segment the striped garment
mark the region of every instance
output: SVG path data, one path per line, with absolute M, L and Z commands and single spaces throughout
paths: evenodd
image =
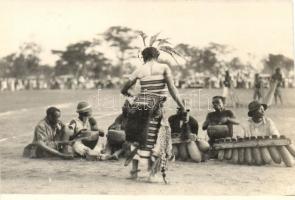
M 143 149 L 147 150 L 151 150 L 153 149 L 155 144 L 156 144 L 157 135 L 160 127 L 160 123 L 159 119 L 156 119 L 154 118 L 149 121 L 149 125 L 148 130 L 146 143 L 144 148 Z
M 167 65 L 155 62 L 149 62 L 140 67 L 132 73 L 129 79 L 133 81 L 138 79 L 140 81 L 141 91 L 142 92 L 146 92 L 163 96 L 167 96 L 168 92 L 168 90 L 164 75 L 168 76 L 172 76 L 170 68 Z
M 138 149 L 137 152 L 136 156 L 134 158 L 135 160 L 139 160 L 142 167 L 146 169 L 146 170 L 150 170 L 151 167 L 150 162 L 150 158 L 152 154 L 152 150 L 153 150 L 156 144 L 157 139 L 160 126 L 160 122 L 158 118 L 154 118 L 149 121 L 149 126 L 147 135 L 147 139 L 145 145 Z
M 146 92 L 159 95 L 162 96 L 167 96 L 168 92 L 168 91 L 165 80 L 164 79 L 163 75 L 152 75 L 141 79 L 140 82 L 141 88 L 141 92 Z

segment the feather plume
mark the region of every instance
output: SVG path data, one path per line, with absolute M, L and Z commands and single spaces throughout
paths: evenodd
M 160 50 L 167 53 L 170 55 L 171 55 L 171 56 L 176 63 L 177 63 L 178 66 L 180 64 L 178 62 L 172 53 L 168 51 L 164 50 Z
M 172 44 L 168 41 L 169 39 L 170 38 L 166 38 L 164 39 L 160 39 L 156 40 L 160 43 L 158 43 L 158 47 L 164 44 Z
M 182 55 L 176 51 L 176 50 L 169 46 L 162 46 L 158 48 L 160 49 L 158 50 L 161 50 L 171 55 L 175 54 L 181 57 L 182 57 Z
M 141 37 L 143 41 L 144 46 L 146 47 L 146 41 L 147 35 L 142 31 L 138 31 L 138 33 Z
M 150 48 L 157 40 L 158 35 L 159 37 L 160 32 L 156 34 L 152 36 L 151 35 L 150 41 L 150 45 L 149 43 Z

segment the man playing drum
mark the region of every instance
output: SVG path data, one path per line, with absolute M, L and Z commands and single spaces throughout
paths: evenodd
M 98 138 L 100 137 L 98 136 L 104 136 L 104 132 L 102 130 L 97 127 L 97 123 L 96 121 L 92 116 L 92 109 L 90 105 L 86 102 L 82 102 L 78 103 L 76 112 L 78 113 L 78 117 L 72 120 L 69 124 L 69 129 L 73 131 L 73 137 L 72 135 L 70 139 L 72 140 L 76 140 L 73 145 L 73 148 L 75 152 L 76 153 L 80 156 L 95 155 L 99 156 L 103 147 L 102 140 Z
M 125 155 L 129 152 L 129 148 L 130 146 L 128 142 L 126 142 L 125 126 L 126 126 L 127 118 L 127 111 L 130 106 L 130 104 L 128 100 L 126 100 L 122 108 L 122 112 L 108 128 L 107 141 L 105 152 L 106 155 L 110 155 L 108 159 L 113 159 L 118 160 L 120 156 L 125 154 Z
M 211 147 L 212 146 L 216 139 L 228 137 L 232 137 L 233 135 L 233 124 L 239 124 L 238 120 L 237 122 L 234 115 L 232 111 L 230 110 L 225 109 L 224 105 L 225 101 L 225 98 L 221 96 L 214 96 L 212 99 L 213 108 L 216 111 L 208 113 L 205 121 L 203 124 L 202 129 L 207 131 L 209 139 L 209 143 Z

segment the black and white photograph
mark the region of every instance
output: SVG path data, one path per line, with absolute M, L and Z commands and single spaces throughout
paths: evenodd
M 109 0 L 0 0 L 0 168 L 1 174 L 0 185 L 1 199 L 55 199 L 53 195 L 60 196 L 64 199 L 79 197 L 83 199 L 135 196 L 165 198 L 172 196 L 254 196 L 295 196 L 295 124 L 294 11 L 293 0 L 158 0 Z

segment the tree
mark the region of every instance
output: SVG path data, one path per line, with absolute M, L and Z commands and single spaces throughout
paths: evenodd
M 19 52 L 10 54 L 1 59 L 1 65 L 2 71 L 1 73 L 7 77 L 23 78 L 30 75 L 34 75 L 38 74 L 38 72 L 40 65 L 40 60 L 39 55 L 41 51 L 41 47 L 37 44 L 32 42 L 28 43 L 24 43 L 19 49 Z
M 136 55 L 134 55 L 134 49 L 139 49 L 131 44 L 137 36 L 135 31 L 127 27 L 117 26 L 112 26 L 103 33 L 102 35 L 105 41 L 107 41 L 111 47 L 115 49 L 116 53 L 116 57 L 118 61 L 116 68 L 118 68 L 113 71 L 117 73 L 116 75 L 120 75 L 122 74 L 122 70 L 125 64 L 125 62 L 131 59 L 136 57 Z
M 89 77 L 98 78 L 101 76 L 101 71 L 107 70 L 106 67 L 110 65 L 109 60 L 105 57 L 103 53 L 99 52 L 95 47 L 100 44 L 96 41 L 94 42 L 86 41 L 82 41 L 72 44 L 68 45 L 65 51 L 61 51 L 53 50 L 52 52 L 59 55 L 60 59 L 56 61 L 56 67 L 55 71 L 56 75 L 72 74 L 77 77 L 81 75 Z
M 208 49 L 216 53 L 217 54 L 221 55 L 225 55 L 230 53 L 234 50 L 227 45 L 223 44 L 222 44 L 211 42 L 210 42 L 207 48 Z
M 71 44 L 67 46 L 65 51 L 60 51 L 60 59 L 56 61 L 56 66 L 57 66 L 56 70 L 56 74 L 58 75 L 67 74 L 72 74 L 76 76 L 77 76 L 81 75 L 79 74 L 87 60 L 86 50 L 91 46 L 91 42 L 89 41 L 83 41 L 77 43 Z M 53 53 L 55 53 L 54 50 Z
M 267 58 L 263 59 L 264 66 L 263 71 L 263 72 L 267 73 L 271 73 L 274 72 L 275 68 L 279 67 L 289 72 L 294 69 L 294 63 L 293 59 L 291 59 L 281 54 L 269 54 Z
M 193 47 L 187 44 L 182 43 L 177 45 L 176 44 L 175 49 L 181 54 L 182 54 L 185 59 L 186 60 L 184 69 L 183 70 L 183 75 L 186 76 L 188 75 L 190 70 L 196 71 L 196 70 L 198 63 L 198 59 L 201 53 L 201 50 L 195 47 Z
M 216 54 L 209 48 L 200 49 L 196 47 L 191 46 L 187 44 L 179 44 L 174 48 L 178 51 L 184 56 L 186 60 L 186 65 L 185 63 L 186 68 L 185 70 L 187 71 L 192 70 L 196 72 L 204 72 L 204 71 L 216 73 L 216 65 L 218 61 L 216 57 Z
M 10 54 L 2 58 L 1 57 L 0 64 L 0 77 L 9 77 L 11 76 L 11 72 L 14 64 L 15 53 L 11 54 Z
M 234 57 L 229 63 L 230 70 L 231 69 L 236 70 L 240 70 L 245 68 L 245 66 L 238 57 Z

